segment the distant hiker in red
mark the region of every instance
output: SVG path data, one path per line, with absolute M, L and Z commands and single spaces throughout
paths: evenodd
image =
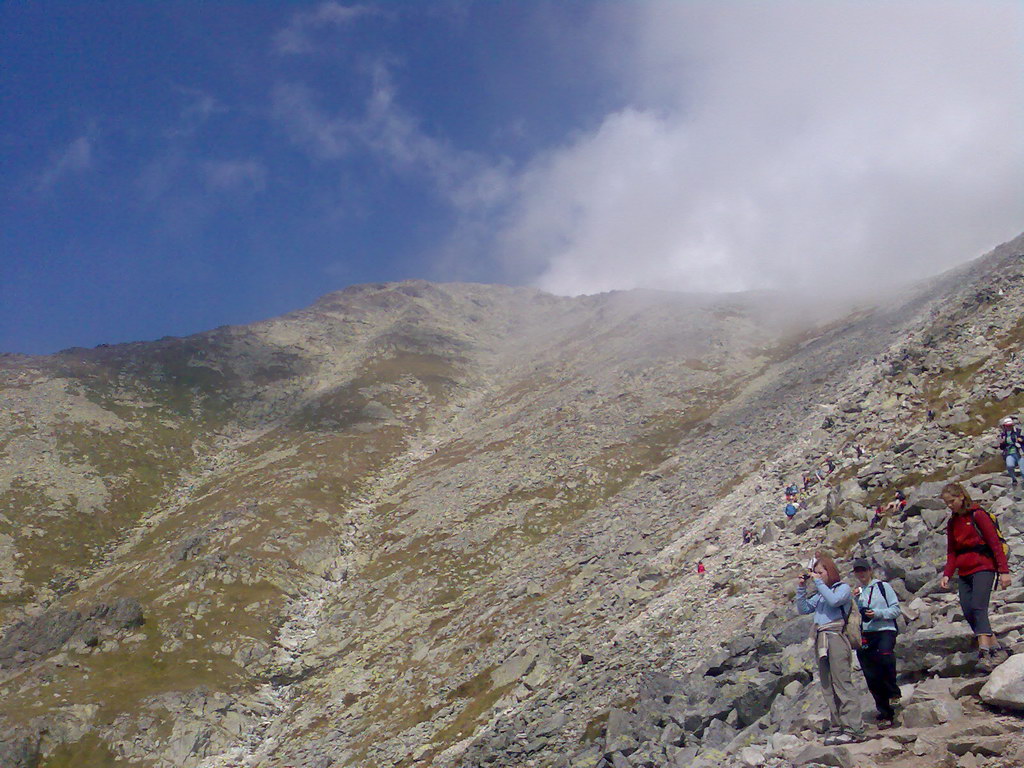
M 894 499 L 886 504 L 883 510 L 886 513 L 901 511 L 906 508 L 908 502 L 905 495 L 901 490 L 896 490 Z
M 1005 657 L 993 633 L 989 619 L 989 602 L 998 571 L 998 583 L 1001 588 L 1008 588 L 1011 584 L 1006 549 L 995 520 L 990 513 L 972 501 L 966 490 L 959 483 L 950 483 L 943 488 L 942 498 L 952 513 L 947 525 L 947 561 L 940 584 L 941 589 L 948 588 L 950 580 L 956 572 L 959 579 L 959 597 L 963 612 L 978 641 L 978 667 L 984 670 L 990 670 Z
M 699 561 L 697 567 L 697 571 L 698 575 L 706 573 L 706 569 L 702 561 Z

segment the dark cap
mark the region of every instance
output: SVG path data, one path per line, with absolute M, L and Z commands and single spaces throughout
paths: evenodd
M 852 569 L 855 571 L 858 570 L 872 570 L 872 566 L 870 562 L 866 559 L 861 558 L 854 560 Z

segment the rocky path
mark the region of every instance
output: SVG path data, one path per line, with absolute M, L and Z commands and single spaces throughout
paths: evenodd
M 477 416 L 476 410 L 490 393 L 490 388 L 484 388 L 455 405 L 452 414 L 438 419 L 433 428 L 419 435 L 407 449 L 365 486 L 350 511 L 354 524 L 350 537 L 367 547 L 367 529 L 376 522 L 374 508 L 387 500 L 416 464 L 430 458 L 439 446 L 458 437 L 466 423 L 471 423 Z M 312 672 L 309 657 L 316 659 L 316 641 L 318 633 L 340 595 L 346 588 L 346 578 L 319 578 L 288 604 L 281 614 L 288 617 L 279 630 L 272 647 L 273 667 L 283 673 L 277 677 L 287 680 L 308 677 Z M 198 763 L 196 768 L 256 768 L 274 759 L 281 733 L 293 725 L 298 701 L 296 683 L 279 681 L 265 684 L 251 697 L 263 704 L 263 716 L 253 724 L 227 749 Z M 333 573 L 345 574 L 346 564 L 341 562 L 332 569 Z M 360 554 L 353 548 L 349 557 L 356 557 Z M 312 663 L 322 665 L 327 662 L 321 659 Z

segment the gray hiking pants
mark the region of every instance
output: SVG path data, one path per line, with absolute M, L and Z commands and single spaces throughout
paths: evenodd
M 818 671 L 825 701 L 829 710 L 832 726 L 859 733 L 863 731 L 862 714 L 857 691 L 853 688 L 852 655 L 848 641 L 840 633 L 828 632 L 828 656 L 818 658 Z
M 980 571 L 968 576 L 959 576 L 959 598 L 964 615 L 975 635 L 985 635 L 992 634 L 992 630 L 989 617 L 989 603 L 996 576 L 995 571 Z

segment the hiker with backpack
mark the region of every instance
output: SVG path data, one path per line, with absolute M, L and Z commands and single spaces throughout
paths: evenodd
M 949 483 L 942 489 L 942 498 L 952 513 L 947 524 L 947 560 L 940 585 L 945 590 L 955 572 L 959 576 L 959 598 L 964 615 L 978 641 L 978 668 L 989 671 L 1004 660 L 1006 652 L 1000 647 L 993 633 L 989 618 L 989 600 L 998 575 L 999 588 L 1008 588 L 1011 583 L 1008 565 L 1008 549 L 993 515 L 974 502 L 960 483 Z
M 1011 417 L 1005 417 L 1001 423 L 999 447 L 1003 455 L 1007 473 L 1010 477 L 1012 486 L 1017 487 L 1019 474 L 1024 479 L 1024 473 L 1021 468 L 1022 458 L 1024 454 L 1024 435 Z
M 875 578 L 871 564 L 867 559 L 856 559 L 853 564 L 854 574 L 860 584 L 853 591 L 862 621 L 861 632 L 863 641 L 856 651 L 869 690 L 875 702 L 877 723 L 880 729 L 892 727 L 901 695 L 900 689 L 896 681 L 896 667 L 895 644 L 898 631 L 896 620 L 901 614 L 898 596 L 887 582 Z
M 818 553 L 812 562 L 809 571 L 800 576 L 796 593 L 796 604 L 799 614 L 814 614 L 814 647 L 819 680 L 830 715 L 830 726 L 825 745 L 854 743 L 865 739 L 858 696 L 853 686 L 851 643 L 846 633 L 852 613 L 856 614 L 850 586 L 842 582 L 836 563 L 827 555 Z M 859 633 L 859 615 L 856 615 L 857 629 Z

